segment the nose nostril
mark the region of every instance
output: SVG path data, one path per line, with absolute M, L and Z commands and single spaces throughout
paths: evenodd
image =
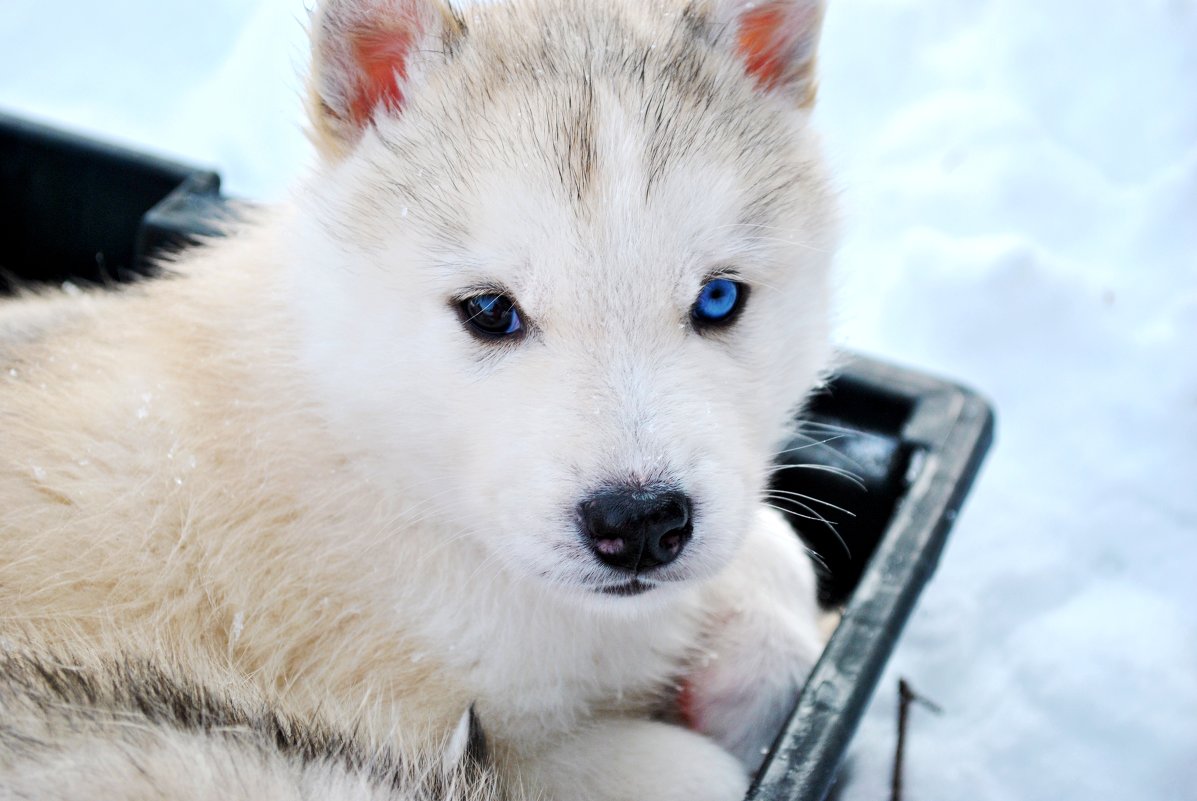
M 593 541 L 593 547 L 602 554 L 613 556 L 618 555 L 626 549 L 626 545 L 623 539 L 619 538 L 595 538 Z

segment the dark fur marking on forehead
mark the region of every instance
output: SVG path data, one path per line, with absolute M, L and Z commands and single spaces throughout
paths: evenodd
M 500 166 L 522 173 L 546 168 L 561 201 L 586 214 L 599 177 L 619 166 L 599 164 L 603 152 L 597 139 L 604 114 L 620 112 L 639 129 L 645 199 L 680 162 L 728 164 L 742 175 L 742 186 L 755 196 L 761 212 L 778 198 L 779 172 L 792 183 L 801 171 L 792 163 L 794 130 L 780 106 L 760 94 L 728 51 L 726 27 L 713 21 L 703 3 L 649 4 L 662 19 L 647 28 L 618 4 L 600 7 L 570 0 L 532 0 L 517 14 L 501 5 L 479 7 L 479 20 L 466 34 L 453 37 L 447 73 L 435 92 L 413 93 L 411 111 L 419 110 L 420 127 L 381 127 L 383 146 L 413 174 L 396 176 L 392 166 L 380 162 L 378 171 L 395 185 L 385 188 L 439 237 L 460 241 L 468 239 L 467 220 L 455 198 L 473 195 L 473 179 Z M 361 245 L 369 230 L 342 232 Z M 358 193 L 366 197 L 383 189 L 375 184 Z
M 624 53 L 615 63 L 596 55 L 590 56 L 596 64 L 609 64 L 610 79 L 625 82 L 640 92 L 638 113 L 645 136 L 644 159 L 646 200 L 666 173 L 677 163 L 705 149 L 735 163 L 754 187 L 761 186 L 763 190 L 754 202 L 760 212 L 782 193 L 777 190 L 798 180 L 800 171 L 782 155 L 793 151 L 793 132 L 769 107 L 770 101 L 762 98 L 738 70 L 727 70 L 721 52 L 725 48 L 726 26 L 715 23 L 698 3 L 684 5 L 664 39 L 646 42 L 616 16 L 609 21 L 612 36 Z M 635 93 L 620 95 L 635 103 Z
M 579 93 L 566 94 L 565 107 L 558 123 L 556 140 L 562 152 L 557 155 L 558 174 L 568 194 L 576 201 L 582 201 L 593 182 L 596 169 L 597 156 L 594 138 L 596 118 L 593 82 L 588 75 L 583 77 Z
M 680 19 L 683 27 L 691 36 L 701 41 L 705 41 L 709 44 L 714 44 L 717 38 L 713 33 L 710 19 L 706 13 L 698 7 L 696 3 L 690 2 L 681 10 Z
M 701 126 L 701 119 L 686 113 L 686 106 L 700 106 L 708 109 L 713 105 L 715 89 L 712 81 L 704 75 L 703 66 L 696 53 L 687 49 L 679 49 L 666 63 L 663 70 L 667 78 L 657 86 L 650 88 L 644 101 L 642 119 L 647 137 L 645 154 L 646 182 L 645 192 L 647 197 L 673 161 L 689 155 L 703 136 L 713 133 L 708 126 Z

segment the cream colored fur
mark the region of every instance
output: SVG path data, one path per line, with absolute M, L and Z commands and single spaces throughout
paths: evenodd
M 671 0 L 514 0 L 448 15 L 430 0 L 336 0 L 314 19 L 313 132 L 324 160 L 287 205 L 249 214 L 229 235 L 170 264 L 171 278 L 80 296 L 32 294 L 0 304 L 0 632 L 14 648 L 80 653 L 97 663 L 133 653 L 218 683 L 245 683 L 282 714 L 397 743 L 418 759 L 433 753 L 474 703 L 508 786 L 558 799 L 736 799 L 819 650 L 812 567 L 788 528 L 761 505 L 770 465 L 796 407 L 827 366 L 827 274 L 834 218 L 817 145 L 807 124 L 814 45 L 787 72 L 803 76 L 795 92 L 757 87 L 733 47 L 738 0 L 691 6 Z M 574 519 L 577 502 L 605 480 L 674 481 L 696 500 L 695 536 L 680 558 L 648 579 L 655 589 L 632 599 L 598 594 L 613 578 L 585 547 Z M 419 18 L 419 47 L 405 75 L 403 109 L 378 109 L 366 125 L 348 124 L 337 94 L 353 64 L 328 54 L 349 20 L 394 10 Z M 531 325 L 517 344 L 478 343 L 452 309 L 461 293 L 497 286 L 514 295 Z M 687 319 L 701 285 L 714 270 L 732 270 L 753 289 L 742 317 L 730 330 L 702 336 Z M 177 778 L 191 761 L 244 760 L 244 754 L 199 757 L 216 747 L 204 734 L 179 733 L 151 742 L 156 768 Z M 698 733 L 670 724 L 684 683 Z M 780 7 L 818 8 L 812 0 L 783 0 Z

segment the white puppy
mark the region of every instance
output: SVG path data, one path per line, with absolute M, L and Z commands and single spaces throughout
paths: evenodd
M 80 654 L 102 666 L 131 655 L 211 685 L 247 684 L 281 714 L 330 726 L 422 758 L 440 746 L 472 703 L 486 728 L 496 769 L 509 787 L 560 799 L 737 799 L 820 649 L 812 567 L 792 531 L 762 505 L 773 455 L 828 361 L 828 274 L 835 216 L 817 144 L 808 125 L 821 6 L 818 0 L 519 0 L 455 12 L 433 0 L 329 0 L 313 19 L 312 132 L 322 161 L 288 206 L 254 214 L 227 237 L 171 264 L 172 278 L 80 297 L 30 296 L 0 306 L 0 629 L 21 652 Z

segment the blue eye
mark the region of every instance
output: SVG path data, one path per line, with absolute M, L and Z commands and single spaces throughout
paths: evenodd
M 484 294 L 465 299 L 459 303 L 459 310 L 466 325 L 474 333 L 483 338 L 490 339 L 503 338 L 519 334 L 523 329 L 523 322 L 513 300 L 506 295 L 498 294 Z
M 737 317 L 748 294 L 748 287 L 742 283 L 726 278 L 713 278 L 703 286 L 691 312 L 692 319 L 698 327 L 727 326 Z

